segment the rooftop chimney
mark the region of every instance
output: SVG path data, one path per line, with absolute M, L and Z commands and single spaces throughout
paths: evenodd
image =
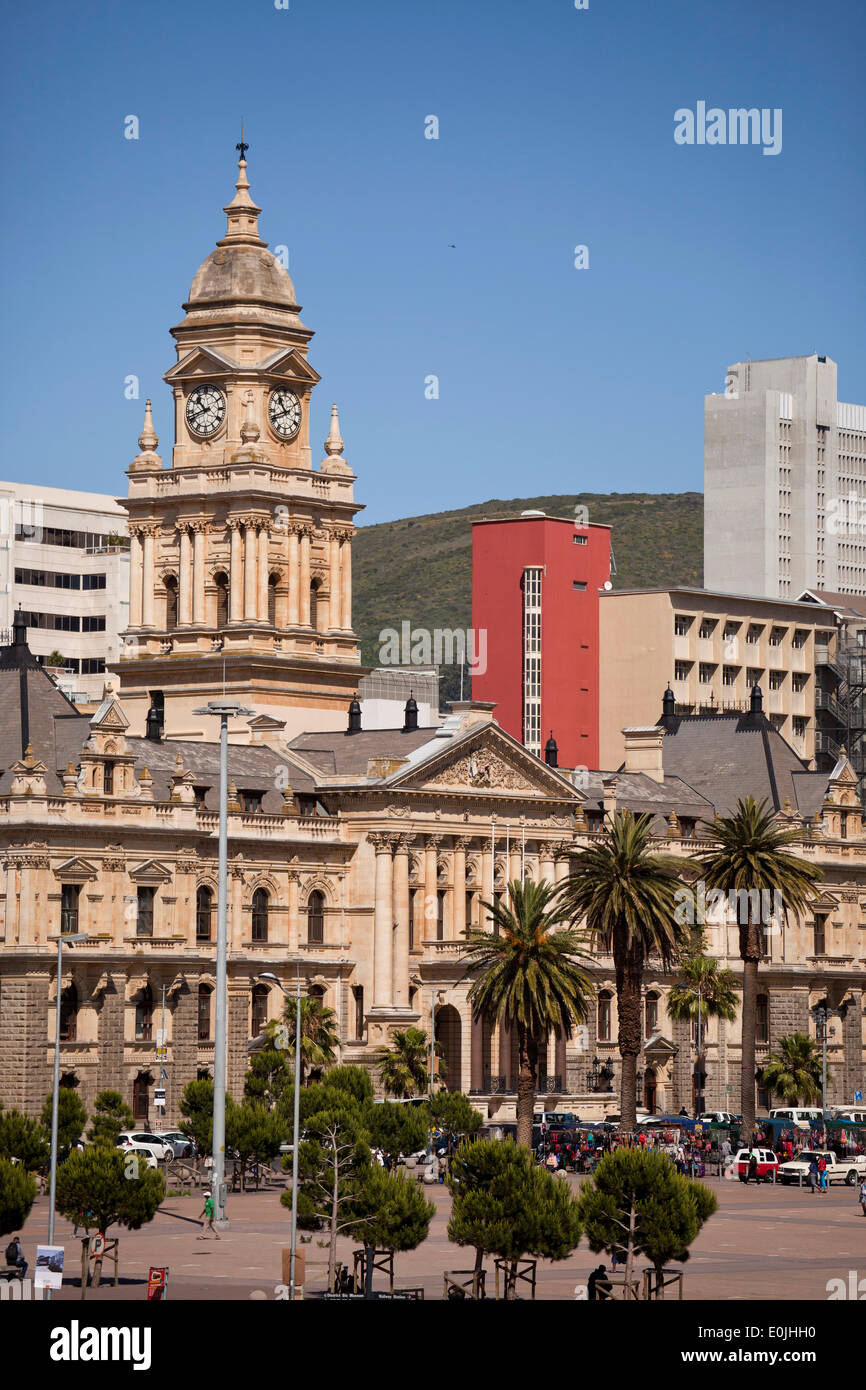
M 361 720 L 362 712 L 360 703 L 356 694 L 349 706 L 347 733 L 351 735 L 362 732 Z
M 751 690 L 750 697 L 750 714 L 763 714 L 763 699 L 761 690 L 759 684 L 755 683 Z
M 554 738 L 551 730 L 549 739 L 547 741 L 545 747 L 544 759 L 547 765 L 555 768 L 558 767 L 558 746 Z
M 27 627 L 23 613 L 20 608 L 14 613 L 13 624 L 13 645 L 18 647 L 27 645 Z
M 660 783 L 664 782 L 663 757 L 662 751 L 666 728 L 662 725 L 630 727 L 624 729 L 625 750 L 624 771 L 634 773 L 641 773 Z
M 146 731 L 145 735 L 146 739 L 155 742 L 161 742 L 162 726 L 162 721 L 159 710 L 155 705 L 151 705 L 147 711 L 146 722 Z

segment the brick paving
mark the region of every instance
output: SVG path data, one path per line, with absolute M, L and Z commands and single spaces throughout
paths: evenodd
M 714 1178 L 707 1181 L 719 1198 L 720 1206 L 692 1247 L 692 1256 L 684 1267 L 686 1300 L 826 1300 L 828 1279 L 847 1278 L 851 1269 L 866 1277 L 866 1221 L 861 1214 L 856 1189 L 833 1185 L 826 1196 L 812 1195 L 805 1189 L 744 1185 Z M 113 1228 L 120 1237 L 120 1286 L 88 1290 L 88 1301 L 144 1300 L 149 1265 L 170 1266 L 169 1299 L 248 1299 L 253 1290 L 264 1290 L 271 1299 L 281 1278 L 281 1250 L 289 1244 L 289 1212 L 279 1204 L 279 1190 L 230 1196 L 228 1211 L 231 1225 L 219 1241 L 199 1239 L 202 1197 L 171 1195 L 152 1223 L 136 1233 Z M 437 1207 L 427 1241 L 418 1250 L 395 1256 L 396 1286 L 423 1286 L 427 1300 L 442 1298 L 443 1271 L 472 1267 L 475 1252 L 451 1245 L 446 1234 L 450 1198 L 446 1188 L 424 1188 Z M 583 1240 L 566 1262 L 540 1264 L 537 1297 L 546 1300 L 574 1299 L 574 1290 L 599 1261 Z M 57 1217 L 56 1242 L 65 1245 L 68 1277 L 59 1298 L 80 1301 L 80 1247 L 66 1218 Z M 307 1291 L 312 1294 L 326 1288 L 327 1250 L 319 1245 L 321 1235 L 315 1234 L 303 1244 L 307 1260 Z M 36 1243 L 47 1240 L 47 1197 L 39 1197 L 21 1236 L 32 1271 Z M 338 1258 L 350 1261 L 355 1242 L 340 1238 Z M 385 1277 L 377 1274 L 375 1288 L 385 1288 Z

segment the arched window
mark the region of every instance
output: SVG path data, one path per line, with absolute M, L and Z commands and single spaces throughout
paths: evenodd
M 756 1044 L 767 1044 L 770 1040 L 769 1013 L 769 999 L 767 994 L 759 994 L 756 999 Z
M 153 1009 L 153 997 L 151 988 L 148 983 L 139 992 L 136 999 L 135 1016 L 135 1040 L 140 1041 L 151 1041 L 152 1033 Z
M 318 631 L 318 583 L 313 583 L 310 587 L 310 625 L 316 631 Z
M 254 893 L 252 899 L 252 928 L 251 937 L 254 942 L 266 942 L 268 938 L 268 924 L 269 896 L 265 888 L 257 888 Z
M 319 985 L 310 985 L 308 991 L 309 998 L 320 1001 L 323 1001 L 325 997 L 325 990 L 323 986 Z
M 168 576 L 165 580 L 165 607 L 166 615 L 165 626 L 167 631 L 175 629 L 178 623 L 178 586 L 177 579 L 173 576 Z
M 61 996 L 60 1017 L 60 1040 L 66 1042 L 75 1042 L 77 1034 L 77 1022 L 78 1000 L 77 991 L 74 983 L 70 983 L 62 992 Z
M 135 1120 L 142 1122 L 147 1122 L 149 1115 L 149 1089 L 152 1077 L 149 1071 L 137 1074 L 133 1084 L 133 1112 Z
M 198 1025 L 197 1032 L 198 1040 L 206 1042 L 211 1040 L 211 1000 L 213 991 L 209 985 L 201 984 L 198 989 Z
M 598 1040 L 607 1042 L 611 1040 L 612 1014 L 612 996 L 609 991 L 604 990 L 599 993 L 597 1003 L 597 1026 Z
M 308 943 L 313 944 L 324 944 L 324 896 L 321 891 L 315 890 L 309 895 L 307 912 L 308 922 Z
M 214 577 L 216 589 L 216 628 L 222 628 L 227 625 L 229 614 L 229 583 L 227 575 L 223 572 L 219 572 Z
M 270 574 L 268 581 L 268 623 L 272 626 L 276 626 L 276 593 L 279 580 L 279 576 L 275 574 Z
M 252 996 L 251 1023 L 251 1037 L 257 1037 L 263 1032 L 268 1020 L 268 1000 L 269 992 L 268 987 L 262 984 L 253 985 Z
M 658 1017 L 659 995 L 653 992 L 646 994 L 645 1005 L 645 1035 L 648 1039 L 658 1030 Z
M 206 886 L 198 886 L 196 897 L 196 939 L 200 941 L 208 941 L 212 940 L 213 895 L 211 889 Z

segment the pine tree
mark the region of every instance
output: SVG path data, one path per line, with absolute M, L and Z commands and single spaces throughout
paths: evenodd
M 460 1092 L 440 1091 L 420 1109 L 431 1128 L 440 1128 L 449 1133 L 463 1136 L 472 1135 L 480 1128 L 483 1121 L 482 1115 L 474 1108 L 466 1095 Z
M 88 1132 L 88 1138 L 92 1144 L 110 1148 L 114 1148 L 122 1131 L 131 1127 L 134 1123 L 133 1113 L 119 1092 L 112 1090 L 103 1090 L 97 1094 L 94 1112 Z
M 214 1092 L 213 1081 L 205 1079 L 187 1082 L 179 1104 L 180 1113 L 185 1117 L 178 1128 L 195 1143 L 197 1153 L 203 1157 L 212 1154 L 213 1140 L 213 1110 Z
M 566 1258 L 578 1243 L 581 1231 L 577 1202 L 566 1183 L 539 1167 L 531 1153 L 511 1141 L 477 1140 L 463 1144 L 455 1156 L 448 1182 L 452 1197 L 452 1211 L 447 1236 L 456 1244 L 474 1246 L 476 1253 L 475 1274 L 482 1272 L 484 1256 L 490 1254 L 509 1262 L 512 1267 L 506 1283 L 506 1298 L 513 1294 L 517 1260 L 530 1256 L 558 1261 Z
M 70 1087 L 61 1086 L 58 1093 L 58 1162 L 63 1162 L 75 1146 L 79 1143 L 87 1122 L 87 1113 L 83 1103 L 75 1090 Z M 41 1114 L 41 1121 L 50 1137 L 52 1118 L 52 1093 L 46 1097 Z
M 104 1235 L 112 1224 L 119 1224 L 134 1230 L 151 1221 L 165 1196 L 166 1188 L 162 1175 L 139 1160 L 136 1155 L 94 1146 L 81 1152 L 73 1152 L 58 1170 L 56 1202 L 58 1211 L 77 1224 L 95 1223 Z M 96 1260 L 93 1284 L 99 1285 L 101 1274 L 101 1260 Z
M 372 1293 L 373 1253 L 377 1248 L 395 1252 L 414 1249 L 426 1239 L 436 1206 L 424 1196 L 421 1186 L 402 1170 L 390 1173 L 376 1163 L 359 1175 L 356 1194 L 352 1203 L 353 1230 L 365 1246 L 366 1296 Z
M 0 1158 L 16 1160 L 27 1171 L 37 1171 L 47 1164 L 50 1152 L 50 1133 L 43 1124 L 23 1114 L 15 1108 L 0 1114 Z
M 250 1164 L 269 1163 L 279 1152 L 281 1144 L 286 1141 L 289 1131 L 288 1126 L 279 1112 L 271 1111 L 263 1101 L 246 1098 L 240 1106 L 228 1095 L 226 1109 L 226 1149 L 235 1153 L 240 1164 L 240 1179 L 241 1191 L 245 1190 L 247 1169 Z
M 27 1219 L 37 1194 L 37 1182 L 21 1163 L 12 1164 L 7 1158 L 0 1158 L 0 1237 L 18 1231 Z

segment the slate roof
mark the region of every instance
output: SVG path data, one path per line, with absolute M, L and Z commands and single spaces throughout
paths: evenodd
M 723 712 L 669 717 L 661 721 L 665 727 L 662 756 L 665 773 L 680 778 L 714 806 L 716 814 L 726 814 L 735 808 L 738 799 L 751 795 L 779 810 L 783 809 L 787 796 L 793 809 L 803 815 L 811 815 L 823 799 L 828 779 L 828 773 L 812 773 L 766 717 L 762 714 Z
M 46 763 L 48 774 L 46 779 L 49 792 L 58 792 L 62 785 L 55 770 L 65 767 L 69 757 L 66 751 L 71 744 L 78 750 L 89 732 L 89 722 L 57 687 L 26 645 L 26 626 L 16 622 L 13 627 L 13 643 L 0 648 L 0 794 L 8 790 L 11 783 L 10 765 L 22 758 L 28 744 L 32 746 L 34 753 Z
M 369 760 L 378 757 L 392 758 L 407 757 L 428 742 L 434 743 L 436 752 L 441 751 L 445 741 L 437 738 L 437 726 L 408 731 L 397 729 L 365 730 L 352 734 L 342 731 L 303 732 L 286 745 L 321 772 L 322 776 L 353 777 L 366 778 Z
M 185 772 L 193 772 L 195 785 L 212 788 L 205 798 L 205 809 L 217 811 L 218 801 L 220 748 L 218 743 L 205 744 L 195 740 L 167 740 L 158 742 L 136 737 L 126 737 L 127 750 L 135 755 L 135 768 L 137 776 L 145 766 L 153 778 L 153 795 L 156 800 L 169 800 L 171 795 L 170 780 L 176 769 L 176 758 L 180 753 Z M 309 793 L 314 792 L 314 782 L 308 774 L 297 768 L 277 751 L 265 745 L 228 745 L 229 780 L 234 782 L 239 791 L 260 791 L 265 793 L 262 803 L 263 812 L 278 815 L 283 809 L 282 786 L 287 782 L 294 792 Z M 278 769 L 283 769 L 281 785 L 277 786 Z

